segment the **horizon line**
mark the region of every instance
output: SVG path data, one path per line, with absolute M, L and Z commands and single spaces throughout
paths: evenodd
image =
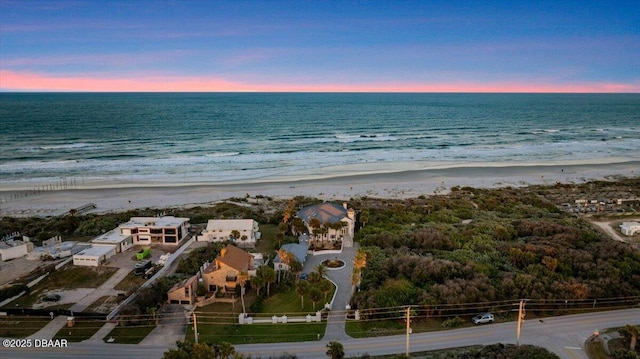
M 0 93 L 7 94 L 144 94 L 186 94 L 190 93 L 195 94 L 272 94 L 293 94 L 297 93 L 304 94 L 640 94 L 640 92 L 631 92 L 583 91 L 409 91 L 363 91 L 331 91 L 327 90 L 307 91 L 238 91 L 231 90 L 225 91 L 197 91 L 199 90 L 185 91 L 108 91 L 78 90 L 70 91 L 48 90 L 8 90 L 0 89 Z

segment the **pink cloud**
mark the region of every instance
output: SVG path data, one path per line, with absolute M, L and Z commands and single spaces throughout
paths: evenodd
M 41 74 L 0 70 L 0 91 L 51 91 L 84 92 L 565 92 L 569 93 L 592 92 L 640 92 L 640 84 L 610 83 L 539 84 L 535 83 L 502 82 L 482 83 L 478 82 L 424 83 L 393 83 L 389 82 L 360 84 L 294 83 L 287 83 L 286 78 L 282 83 L 269 85 L 244 83 L 215 77 L 171 76 L 160 76 L 138 75 L 128 78 L 79 77 L 72 76 L 66 77 Z

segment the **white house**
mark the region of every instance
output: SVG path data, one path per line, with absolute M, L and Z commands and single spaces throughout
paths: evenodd
M 638 222 L 624 222 L 620 225 L 620 229 L 623 234 L 628 236 L 632 236 L 636 234 L 636 233 L 640 233 L 640 223 Z
M 92 246 L 74 255 L 73 256 L 73 264 L 81 266 L 98 266 L 104 264 L 111 257 L 116 254 L 116 247 L 112 245 L 92 245 Z
M 218 219 L 216 220 L 209 220 L 206 228 L 198 238 L 198 241 L 221 242 L 232 240 L 241 248 L 254 248 L 256 243 L 260 238 L 259 225 L 254 219 Z M 238 231 L 241 237 L 233 239 L 231 235 L 233 231 Z
M 133 244 L 133 237 L 129 234 L 127 235 L 120 232 L 119 226 L 118 228 L 105 233 L 91 240 L 92 243 L 99 245 L 112 245 L 116 247 L 116 253 L 124 252 L 129 249 Z
M 189 223 L 189 218 L 179 218 L 171 216 L 165 216 L 161 217 L 132 217 L 129 222 L 119 226 L 119 234 L 125 236 L 131 236 L 133 245 L 166 244 L 173 245 L 177 245 L 188 235 Z
M 27 241 L 15 240 L 8 240 L 0 242 L 0 260 L 5 261 L 26 256 L 29 252 L 33 250 L 33 243 Z

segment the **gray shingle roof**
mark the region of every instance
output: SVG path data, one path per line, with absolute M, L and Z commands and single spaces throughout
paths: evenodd
M 326 202 L 320 204 L 309 206 L 301 209 L 297 212 L 298 217 L 308 223 L 311 218 L 317 218 L 322 223 L 334 223 L 338 222 L 347 216 L 347 210 L 343 206 L 332 203 Z

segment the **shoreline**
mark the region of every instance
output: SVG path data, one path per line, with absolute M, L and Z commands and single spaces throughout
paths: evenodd
M 174 178 L 142 180 L 135 180 L 114 178 L 110 179 L 91 177 L 81 177 L 81 184 L 75 183 L 71 189 L 80 190 L 113 189 L 121 189 L 145 187 L 150 188 L 167 188 L 208 186 L 212 187 L 237 186 L 252 186 L 315 182 L 344 181 L 373 176 L 411 176 L 422 173 L 441 173 L 445 176 L 451 174 L 462 172 L 480 172 L 490 170 L 496 172 L 508 172 L 519 171 L 524 173 L 537 172 L 541 169 L 547 168 L 551 170 L 558 168 L 562 171 L 565 167 L 569 174 L 571 169 L 578 170 L 592 170 L 598 167 L 606 167 L 617 166 L 625 170 L 630 166 L 633 173 L 633 167 L 640 169 L 640 160 L 628 158 L 610 158 L 602 159 L 571 161 L 556 161 L 546 164 L 534 162 L 511 163 L 501 162 L 480 162 L 469 164 L 450 162 L 435 163 L 431 162 L 364 163 L 350 166 L 338 166 L 324 167 L 315 171 L 302 172 L 295 174 L 274 175 L 269 178 L 255 178 L 243 180 L 219 180 L 211 179 L 189 180 Z M 12 193 L 33 191 L 36 186 L 43 186 L 43 183 L 18 181 L 13 183 L 4 183 L 0 191 L 0 198 L 3 193 Z M 67 180 L 76 179 L 78 177 L 68 177 Z M 58 181 L 64 177 L 57 177 Z
M 532 185 L 563 183 L 582 183 L 594 180 L 605 180 L 617 177 L 637 177 L 640 160 L 614 163 L 588 163 L 578 164 L 556 163 L 547 165 L 479 166 L 448 167 L 433 169 L 412 169 L 400 171 L 347 174 L 324 178 L 302 178 L 288 177 L 284 180 L 276 178 L 270 181 L 251 181 L 226 183 L 126 183 L 110 182 L 83 188 L 48 190 L 35 193 L 30 193 L 18 189 L 0 190 L 0 216 L 11 216 L 18 217 L 59 215 L 89 203 L 95 203 L 97 207 L 93 212 L 98 213 L 143 208 L 161 208 L 200 205 L 207 205 L 234 197 L 255 196 L 259 195 L 278 198 L 291 198 L 295 196 L 306 196 L 329 200 L 341 201 L 356 197 L 403 198 L 417 197 L 421 195 L 446 194 L 454 186 L 482 188 L 521 187 Z

